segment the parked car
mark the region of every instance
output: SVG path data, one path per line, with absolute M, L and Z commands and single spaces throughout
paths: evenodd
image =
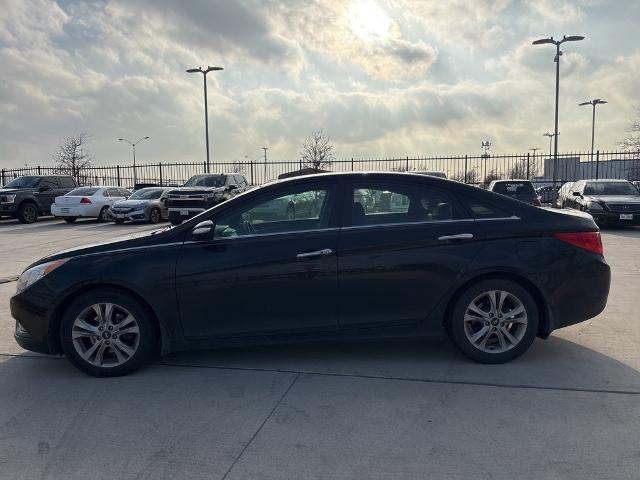
M 534 206 L 541 206 L 541 202 L 530 180 L 493 180 L 490 184 L 487 190 L 498 193 Z
M 168 189 L 160 187 L 147 187 L 135 191 L 131 196 L 126 199 L 116 201 L 111 207 L 108 212 L 108 217 L 116 223 L 120 224 L 126 221 L 139 222 L 145 222 L 155 224 L 168 219 L 168 211 L 166 203 Z
M 564 203 L 568 207 L 587 212 L 592 216 L 598 225 L 640 225 L 640 192 L 630 181 L 615 179 L 602 179 L 600 180 L 581 180 L 574 183 Z
M 290 179 L 260 187 L 222 203 L 176 227 L 162 229 L 125 240 L 67 250 L 35 261 L 21 275 L 10 304 L 16 323 L 15 339 L 23 348 L 47 354 L 65 354 L 74 365 L 93 376 L 114 376 L 134 371 L 157 353 L 231 345 L 341 338 L 424 337 L 447 331 L 456 346 L 468 357 L 482 363 L 502 363 L 524 354 L 536 336 L 546 338 L 553 330 L 580 322 L 599 314 L 606 305 L 611 272 L 604 258 L 599 231 L 589 214 L 570 210 L 545 210 L 461 183 L 431 177 L 391 173 L 330 173 Z M 252 212 L 269 202 L 301 194 L 315 199 L 314 214 L 295 219 L 252 220 Z M 389 192 L 409 198 L 408 210 L 367 212 L 354 193 L 366 189 L 374 199 L 379 192 Z
M 169 212 L 169 220 L 174 225 L 179 225 L 184 221 L 248 189 L 248 182 L 242 174 L 199 174 L 192 177 L 181 187 L 170 190 L 167 195 L 167 205 Z
M 107 221 L 107 213 L 109 209 L 116 201 L 125 199 L 131 195 L 131 192 L 123 188 L 111 186 L 95 186 L 91 187 L 81 187 L 71 191 L 64 196 L 56 197 L 51 209 L 52 214 L 56 217 L 64 219 L 68 223 L 73 223 L 79 218 L 96 218 L 99 222 L 103 222 Z
M 546 205 L 555 205 L 556 200 L 558 195 L 559 186 L 555 187 L 552 185 L 546 185 L 537 188 L 536 193 L 540 199 L 541 204 Z
M 575 182 L 566 182 L 559 188 L 555 204 L 556 208 L 565 208 L 567 199 L 571 194 L 572 187 Z
M 72 176 L 56 175 L 38 176 L 30 175 L 16 178 L 0 189 L 0 217 L 7 216 L 16 218 L 22 223 L 27 224 L 35 222 L 39 215 L 50 215 L 51 206 L 56 196 L 65 194 L 77 187 L 77 182 Z

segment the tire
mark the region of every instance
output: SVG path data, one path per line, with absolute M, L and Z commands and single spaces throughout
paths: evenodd
M 38 216 L 38 210 L 36 205 L 30 202 L 26 202 L 28 203 L 24 203 L 19 207 L 17 217 L 20 223 L 25 224 L 29 224 L 33 223 L 37 220 Z
M 126 221 L 123 219 L 113 219 L 114 223 L 118 224 L 122 224 Z
M 508 362 L 523 354 L 531 345 L 537 333 L 539 320 L 538 308 L 532 295 L 518 283 L 504 279 L 487 279 L 473 284 L 459 295 L 447 321 L 447 331 L 452 341 L 461 352 L 469 358 L 480 363 L 495 364 Z M 490 292 L 492 292 L 495 304 L 496 292 L 501 292 L 497 299 L 502 305 L 501 310 L 491 308 Z M 508 315 L 521 309 L 524 310 L 510 318 Z M 502 321 L 511 318 L 515 321 Z
M 103 223 L 107 221 L 106 215 L 109 208 L 108 206 L 104 206 L 100 211 L 97 220 L 99 223 Z
M 155 207 L 153 208 L 152 208 L 149 214 L 149 223 L 152 224 L 156 224 L 160 222 L 162 217 L 162 215 L 159 209 Z
M 78 217 L 64 217 L 64 221 L 71 224 L 76 222 L 77 218 Z
M 104 288 L 85 293 L 71 303 L 63 315 L 60 331 L 62 348 L 67 357 L 76 368 L 90 375 L 98 377 L 109 377 L 126 375 L 140 368 L 152 357 L 157 345 L 157 335 L 153 315 L 145 305 L 132 295 L 116 289 Z M 99 305 L 103 318 L 107 312 L 106 304 L 112 305 L 110 318 L 111 322 L 101 323 L 93 306 Z M 126 333 L 119 337 L 118 326 Z M 123 317 L 134 320 L 122 320 Z

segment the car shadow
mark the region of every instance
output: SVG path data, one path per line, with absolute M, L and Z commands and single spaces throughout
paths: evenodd
M 143 378 L 150 369 L 170 370 L 176 367 L 238 371 L 303 373 L 313 375 L 365 377 L 398 380 L 530 388 L 572 390 L 626 392 L 640 393 L 640 372 L 622 362 L 573 342 L 556 337 L 545 340 L 537 339 L 526 354 L 509 363 L 494 365 L 477 364 L 463 357 L 448 340 L 444 339 L 333 343 L 314 343 L 226 348 L 178 353 L 155 360 L 150 366 L 132 375 Z M 51 363 L 57 361 L 46 357 L 41 357 L 39 362 L 34 361 L 30 368 L 64 370 L 64 378 L 76 370 L 66 360 L 54 367 Z M 0 364 L 0 378 L 5 378 L 1 370 L 10 368 L 24 357 L 33 355 L 25 353 Z M 79 372 L 69 378 L 85 375 Z

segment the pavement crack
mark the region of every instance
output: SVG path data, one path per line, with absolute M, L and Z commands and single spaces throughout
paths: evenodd
M 301 373 L 297 373 L 290 383 L 287 388 L 280 397 L 274 406 L 247 443 L 246 443 L 242 449 L 233 461 L 225 473 L 221 478 L 221 480 L 225 480 L 238 462 L 245 452 L 253 442 L 265 425 L 273 415 L 289 392 L 297 381 L 301 375 Z

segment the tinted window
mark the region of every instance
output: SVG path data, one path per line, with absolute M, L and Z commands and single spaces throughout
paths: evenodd
M 216 219 L 216 234 L 225 237 L 233 237 L 257 234 L 293 232 L 314 229 L 327 228 L 329 219 L 329 207 L 333 193 L 333 188 L 322 188 L 306 189 L 302 187 L 254 201 L 250 205 Z
M 471 211 L 474 217 L 479 219 L 496 218 L 507 218 L 513 215 L 512 214 L 496 207 L 485 203 L 474 200 L 470 200 L 468 203 L 469 210 Z
M 584 195 L 609 195 L 614 196 L 618 195 L 625 196 L 635 196 L 640 194 L 636 188 L 629 182 L 587 182 L 584 191 Z
M 105 196 L 113 197 L 117 197 L 124 196 L 126 195 L 122 195 L 118 188 L 109 188 L 105 190 Z
M 132 195 L 132 194 L 129 190 L 123 189 L 118 189 L 120 196 L 128 197 Z
M 17 178 L 6 184 L 4 188 L 32 188 L 37 187 L 42 177 L 32 176 L 23 176 Z
M 518 200 L 525 201 L 529 203 L 536 195 L 533 185 L 529 182 L 498 182 L 493 185 L 492 191 Z
M 198 186 L 209 187 L 222 187 L 225 185 L 226 177 L 225 175 L 197 175 L 192 177 L 185 183 L 184 187 L 194 187 Z
M 66 194 L 66 195 L 71 196 L 91 196 L 98 192 L 99 188 L 93 187 L 81 187 L 73 190 Z
M 445 221 L 460 218 L 460 212 L 456 211 L 452 197 L 446 192 L 423 185 L 391 183 L 385 185 L 376 182 L 371 184 L 355 184 L 352 192 L 351 213 L 351 222 L 353 226 L 364 225 L 378 225 L 398 223 L 410 223 L 432 221 Z
M 163 189 L 151 188 L 145 188 L 138 190 L 131 195 L 128 199 L 134 200 L 138 199 L 139 200 L 144 200 L 159 199 L 164 191 Z
M 73 179 L 69 177 L 58 177 L 58 182 L 61 188 L 72 188 L 76 187 L 76 185 Z

